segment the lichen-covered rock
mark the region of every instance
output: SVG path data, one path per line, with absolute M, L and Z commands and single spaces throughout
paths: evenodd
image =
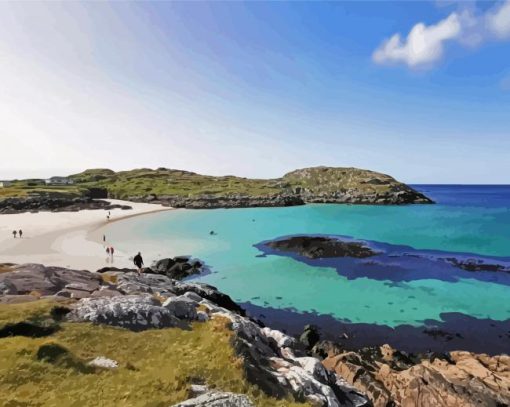
M 173 407 L 256 407 L 246 395 L 226 392 L 221 392 L 211 391 L 199 396 L 174 405 Z
M 88 298 L 80 300 L 73 309 L 67 316 L 70 321 L 83 322 L 90 322 L 122 327 L 132 330 L 137 331 L 153 328 L 162 328 L 179 326 L 179 320 L 166 308 L 161 306 L 159 302 L 150 296 L 144 295 L 128 295 L 109 298 Z

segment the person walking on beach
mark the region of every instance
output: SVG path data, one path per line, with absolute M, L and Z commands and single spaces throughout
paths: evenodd
M 103 236 L 103 242 L 107 241 L 106 240 L 106 236 L 104 234 Z
M 113 260 L 114 250 L 113 245 L 111 248 L 110 246 L 110 255 Z
M 110 256 L 110 248 L 108 247 L 107 246 L 106 251 L 107 255 Z
M 13 232 L 13 237 L 16 238 L 17 234 L 17 232 L 18 231 L 14 230 L 13 230 L 12 234 Z
M 22 230 L 20 229 L 18 233 L 19 234 L 19 238 L 22 238 L 22 234 L 23 234 Z
M 141 275 L 143 265 L 144 265 L 142 257 L 140 252 L 138 252 L 138 254 L 134 257 L 133 261 L 137 268 L 138 274 Z

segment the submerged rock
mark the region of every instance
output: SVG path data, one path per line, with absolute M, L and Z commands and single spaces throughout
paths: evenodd
M 378 253 L 360 242 L 352 241 L 346 241 L 331 237 L 313 236 L 294 236 L 289 238 L 280 239 L 264 243 L 265 246 L 284 252 L 291 252 L 311 259 L 339 257 L 345 257 L 364 258 L 373 256 Z

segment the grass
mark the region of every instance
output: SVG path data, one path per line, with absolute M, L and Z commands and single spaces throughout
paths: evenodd
M 169 406 L 187 398 L 190 385 L 194 382 L 206 382 L 211 388 L 247 394 L 259 406 L 299 406 L 304 404 L 270 398 L 245 380 L 241 360 L 237 358 L 230 344 L 232 334 L 224 319 L 214 319 L 205 323 L 195 323 L 190 331 L 174 328 L 146 331 L 137 333 L 119 328 L 81 323 L 61 323 L 59 330 L 49 336 L 38 338 L 15 336 L 0 339 L 0 405 L 7 407 L 22 406 Z M 0 328 L 6 323 L 49 319 L 55 302 L 42 300 L 36 302 L 11 305 L 0 305 Z M 87 367 L 87 362 L 99 355 L 119 361 L 119 368 L 111 370 Z

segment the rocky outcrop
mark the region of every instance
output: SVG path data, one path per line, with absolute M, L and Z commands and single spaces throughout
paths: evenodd
M 108 298 L 85 298 L 81 300 L 67 316 L 68 320 L 79 322 L 90 322 L 122 327 L 135 331 L 141 331 L 150 328 L 163 328 L 179 326 L 179 319 L 156 299 L 148 295 L 128 295 Z
M 62 212 L 72 212 L 87 209 L 97 209 L 110 210 L 118 208 L 124 210 L 132 209 L 132 206 L 110 204 L 109 202 L 86 197 L 80 198 L 71 198 L 61 197 L 57 198 L 45 197 L 31 197 L 29 198 L 7 198 L 0 201 L 0 214 L 12 214 L 26 212 L 37 212 L 41 211 Z
M 287 238 L 279 239 L 264 243 L 265 246 L 279 251 L 295 253 L 311 259 L 337 257 L 343 257 L 364 258 L 373 256 L 377 254 L 374 250 L 360 242 L 352 241 L 346 241 L 330 237 L 314 236 L 295 236 Z
M 265 207 L 281 207 L 303 205 L 305 203 L 301 197 L 296 195 L 279 194 L 264 196 L 255 196 L 231 194 L 233 195 L 213 195 L 181 196 L 174 196 L 164 195 L 158 196 L 154 195 L 142 196 L 132 196 L 128 198 L 129 201 L 138 202 L 147 202 L 159 204 L 176 208 L 199 209 L 236 208 Z
M 0 273 L 0 295 L 21 295 L 35 293 L 41 296 L 54 295 L 66 289 L 86 292 L 88 297 L 94 291 L 98 290 L 102 282 L 100 275 L 91 273 L 83 270 L 74 270 L 58 267 L 46 267 L 40 264 L 25 264 L 11 267 L 11 272 Z
M 190 276 L 201 273 L 203 264 L 197 260 L 191 260 L 190 257 L 182 256 L 173 258 L 167 258 L 156 261 L 150 266 L 150 272 L 159 274 L 163 274 L 172 279 L 181 280 Z
M 321 166 L 296 170 L 287 174 L 281 179 L 281 183 L 298 195 L 307 203 L 340 203 L 390 205 L 409 204 L 417 203 L 422 204 L 434 203 L 433 201 L 421 193 L 385 174 L 372 171 L 354 168 L 337 168 Z
M 198 259 L 193 259 L 189 256 L 179 256 L 172 258 L 165 258 L 160 260 L 154 261 L 150 267 L 145 267 L 143 270 L 144 274 L 157 274 L 164 275 L 172 279 L 181 280 L 194 275 L 202 273 L 204 270 L 204 266 Z M 96 271 L 100 273 L 111 272 L 132 272 L 136 271 L 135 269 L 125 268 L 105 267 Z
M 244 312 L 230 298 L 213 287 L 205 284 L 181 282 L 160 274 L 138 274 L 134 272 L 111 271 L 103 274 L 57 268 L 47 268 L 41 265 L 30 265 L 15 266 L 13 271 L 2 273 L 1 280 L 11 296 L 37 290 L 45 296 L 51 295 L 60 299 L 62 290 L 82 288 L 81 292 L 88 293 L 82 297 L 72 297 L 53 317 L 73 322 L 87 322 L 116 326 L 135 331 L 172 327 L 189 328 L 191 322 L 200 322 L 216 319 L 228 325 L 232 333 L 232 344 L 236 354 L 242 360 L 247 380 L 255 384 L 268 395 L 279 398 L 292 397 L 297 400 L 308 402 L 315 406 L 346 407 L 370 406 L 368 399 L 352 387 L 338 375 L 325 369 L 318 359 L 307 356 L 298 341 L 284 333 L 264 327 L 244 316 Z M 228 402 L 239 403 L 251 403 L 245 396 L 205 394 L 183 403 L 219 403 L 223 406 Z M 11 335 L 28 329 L 24 327 L 10 327 L 6 335 Z M 26 336 L 43 327 L 32 326 Z M 103 291 L 109 291 L 109 295 L 97 296 Z M 182 404 L 187 405 L 204 405 L 200 404 Z
M 463 352 L 451 352 L 446 354 L 412 355 L 397 351 L 386 345 L 376 348 L 367 348 L 356 352 L 350 351 L 343 351 L 337 347 L 322 344 L 314 350 L 322 354 L 326 353 L 323 365 L 343 377 L 352 385 L 369 396 L 376 407 L 397 406 L 442 406 L 446 407 L 483 406 L 491 407 L 510 405 L 510 357 L 506 355 L 492 356 Z

